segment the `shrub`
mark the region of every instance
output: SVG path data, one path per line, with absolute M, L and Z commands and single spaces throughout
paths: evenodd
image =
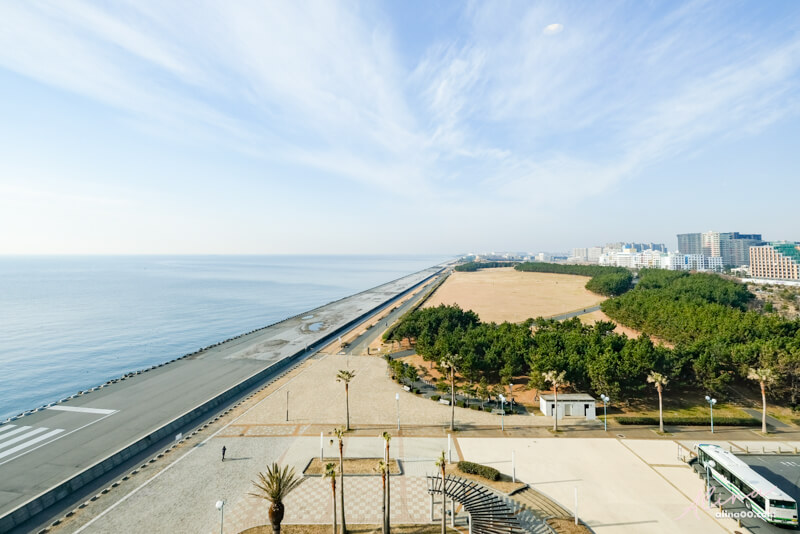
M 466 406 L 466 405 L 465 401 L 457 401 L 456 405 L 460 408 L 465 408 Z
M 493 408 L 489 405 L 485 405 L 483 409 L 487 412 L 491 412 Z
M 706 426 L 710 425 L 710 419 L 706 417 L 679 416 L 675 417 L 664 417 L 664 424 L 678 426 Z M 757 427 L 761 425 L 761 420 L 750 417 L 723 417 L 714 417 L 714 424 L 720 426 L 752 426 Z M 659 425 L 659 418 L 650 416 L 627 416 L 615 418 L 617 422 L 623 425 L 651 425 L 655 426 Z
M 476 404 L 472 404 L 471 406 L 470 404 L 470 409 L 475 410 L 480 410 L 480 406 Z
M 412 388 L 412 393 L 417 394 L 421 393 L 419 392 L 421 391 L 417 388 Z
M 433 395 L 429 398 L 431 398 L 431 400 L 439 402 L 438 401 L 440 400 L 441 396 L 439 395 Z
M 500 479 L 500 472 L 497 470 L 491 467 L 467 461 L 459 461 L 457 465 L 459 470 L 465 473 L 477 475 L 492 481 L 496 481 Z

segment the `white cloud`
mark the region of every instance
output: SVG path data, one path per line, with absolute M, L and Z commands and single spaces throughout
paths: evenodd
M 552 35 L 557 34 L 563 31 L 563 25 L 559 23 L 554 23 L 546 26 L 543 31 L 543 34 L 548 35 Z
M 664 14 L 613 4 L 593 12 L 563 4 L 470 4 L 454 33 L 442 33 L 417 57 L 404 57 L 404 37 L 372 4 L 317 2 L 268 3 L 244 0 L 232 3 L 198 2 L 131 2 L 114 6 L 85 2 L 0 2 L 0 65 L 40 81 L 90 98 L 121 111 L 126 121 L 163 136 L 221 145 L 275 166 L 305 169 L 324 180 L 345 180 L 377 195 L 401 196 L 418 207 L 440 202 L 440 213 L 456 213 L 463 208 L 503 215 L 509 204 L 547 208 L 603 193 L 620 181 L 669 156 L 700 147 L 723 135 L 748 135 L 797 110 L 800 38 L 720 17 L 726 7 L 699 3 L 663 8 Z

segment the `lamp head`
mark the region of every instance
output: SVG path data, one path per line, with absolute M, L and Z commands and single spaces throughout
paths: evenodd
M 395 398 L 397 399 L 395 400 L 399 400 L 400 396 L 399 393 L 396 393 Z
M 218 500 L 215 505 L 218 510 L 222 510 L 225 504 L 223 500 Z
M 717 403 L 717 400 L 713 398 L 712 397 L 711 401 L 710 401 L 712 405 Z
M 708 402 L 710 402 L 711 398 L 707 395 L 706 394 L 705 399 Z
M 708 466 L 713 468 L 716 467 L 716 462 L 713 460 L 708 460 L 707 463 Z

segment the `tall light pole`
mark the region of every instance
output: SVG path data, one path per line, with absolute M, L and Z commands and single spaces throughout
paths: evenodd
M 603 401 L 604 407 L 604 429 L 607 433 L 607 403 L 610 402 L 610 398 L 606 395 L 605 394 L 601 394 L 601 400 Z
M 501 400 L 501 430 L 504 431 L 504 404 L 506 400 L 504 396 L 502 394 L 497 397 Z
M 713 407 L 717 402 L 717 400 L 707 395 L 708 396 L 705 396 L 706 401 L 709 403 L 710 409 L 711 433 L 714 433 L 713 411 Z
M 223 500 L 218 500 L 216 503 L 216 508 L 220 511 L 221 515 L 220 532 L 220 534 L 223 534 L 224 518 L 224 509 L 225 501 Z
M 395 398 L 396 398 L 397 418 L 397 429 L 399 432 L 400 428 L 400 423 L 399 404 L 399 400 L 400 396 L 397 392 Z

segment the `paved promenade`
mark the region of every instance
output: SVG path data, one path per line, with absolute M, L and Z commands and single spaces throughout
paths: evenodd
M 224 533 L 235 534 L 247 528 L 267 523 L 266 503 L 248 495 L 255 475 L 273 461 L 294 467 L 300 473 L 311 458 L 320 455 L 320 431 L 324 457 L 335 458 L 339 452 L 331 430 L 344 422 L 344 386 L 335 380 L 336 370 L 348 367 L 357 372 L 350 385 L 351 425 L 355 428 L 345 439 L 345 457 L 381 457 L 384 443 L 378 434 L 385 429 L 392 432 L 391 455 L 399 460 L 405 472 L 392 480 L 392 516 L 394 522 L 429 522 L 431 509 L 423 477 L 435 471 L 434 460 L 448 446 L 446 426 L 450 409 L 405 392 L 386 376 L 386 363 L 378 356 L 319 355 L 288 377 L 272 385 L 222 421 L 204 431 L 175 455 L 155 463 L 151 472 L 135 476 L 51 532 L 119 533 L 135 523 L 142 532 L 218 532 L 220 515 L 213 505 L 218 499 L 226 500 Z M 553 423 L 548 417 L 514 416 L 534 422 L 509 425 L 504 433 L 496 425 L 497 416 L 457 408 L 458 431 L 452 439 L 452 460 L 465 459 L 493 466 L 510 475 L 512 450 L 516 457 L 516 476 L 570 511 L 574 510 L 574 491 L 578 489 L 580 517 L 597 533 L 732 533 L 739 530 L 731 520 L 718 518 L 699 501 L 704 485 L 682 459 L 696 442 L 716 441 L 737 451 L 789 451 L 800 444 L 794 433 L 783 433 L 766 440 L 746 428 L 711 435 L 707 430 L 676 431 L 670 436 L 659 436 L 650 429 L 613 427 L 604 433 L 601 423 L 569 427 L 556 438 L 546 428 Z M 286 501 L 286 523 L 326 524 L 331 518 L 329 481 L 309 476 Z M 376 476 L 348 476 L 344 486 L 349 523 L 376 523 L 380 516 L 380 478 Z M 395 392 L 400 392 L 401 432 L 396 432 Z M 290 391 L 289 418 L 286 422 L 286 391 Z M 227 447 L 227 460 L 220 462 L 221 446 Z
M 329 333 L 434 274 L 438 270 L 432 268 L 339 301 L 152 370 L 82 395 L 63 403 L 0 426 L 0 517 L 41 493 L 82 471 L 95 463 L 275 362 L 317 343 Z

